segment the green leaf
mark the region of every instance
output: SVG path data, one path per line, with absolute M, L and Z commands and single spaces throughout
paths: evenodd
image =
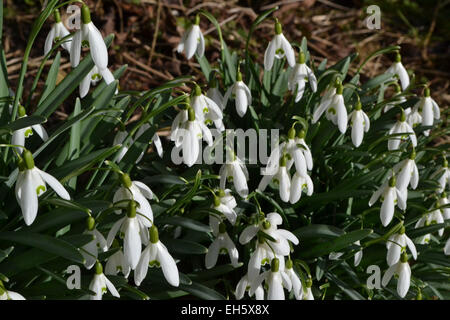
M 179 226 L 196 231 L 203 232 L 210 232 L 212 231 L 210 227 L 209 226 L 195 220 L 183 217 L 178 216 L 176 217 L 172 217 L 167 216 L 163 217 L 159 217 L 158 219 L 158 223 L 163 225 L 167 224 Z
M 357 241 L 363 239 L 373 232 L 372 229 L 364 229 L 360 230 L 357 230 L 340 236 L 332 240 L 321 243 L 305 250 L 299 253 L 303 257 L 317 257 L 326 255 L 332 252 L 338 252 L 343 249 L 347 247 Z
M 25 232 L 20 232 L 0 232 L 0 239 L 4 241 L 11 242 L 28 246 L 40 249 L 49 253 L 57 255 L 74 262 L 79 263 L 84 263 L 85 260 L 81 254 L 76 247 L 65 241 L 60 239 L 41 234 Z
M 56 85 L 57 78 L 60 68 L 60 62 L 61 54 L 62 53 L 58 52 L 54 59 L 47 76 L 42 94 L 38 103 L 38 105 L 55 89 Z
M 163 242 L 167 247 L 170 253 L 171 252 L 172 252 L 180 254 L 192 255 L 199 254 L 199 255 L 204 254 L 208 252 L 208 249 L 202 245 L 192 241 L 179 239 L 164 239 Z
M 34 115 L 30 115 L 32 116 L 28 116 L 20 118 L 0 129 L 4 129 L 12 132 L 17 130 L 29 127 L 34 125 L 39 124 L 46 122 L 46 118 L 42 116 Z
M 208 287 L 198 283 L 194 282 L 190 285 L 188 285 L 180 284 L 179 289 L 183 290 L 201 299 L 208 300 L 225 300 L 225 297 L 216 291 Z

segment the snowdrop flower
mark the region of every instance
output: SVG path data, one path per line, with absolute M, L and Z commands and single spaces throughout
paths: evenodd
M 292 290 L 294 291 L 294 295 L 297 300 L 302 300 L 303 296 L 303 292 L 302 285 L 301 281 L 299 277 L 295 272 L 293 268 L 293 263 L 291 259 L 288 259 L 286 262 L 284 271 L 290 280 L 292 284 Z
M 363 255 L 363 253 L 362 249 L 360 249 L 355 253 L 354 258 L 354 266 L 357 267 L 360 263 L 362 259 Z M 331 252 L 329 255 L 329 259 L 332 260 L 337 260 L 345 253 L 341 252 Z M 358 246 L 362 246 L 361 245 L 359 240 L 353 243 L 353 244 Z
M 299 146 L 303 153 L 306 163 L 307 169 L 312 171 L 313 167 L 313 162 L 312 155 L 310 149 L 306 143 L 304 139 L 305 139 L 306 133 L 304 130 L 300 130 L 295 139 L 297 146 Z
M 402 250 L 406 250 L 406 247 L 408 247 L 414 259 L 417 260 L 417 251 L 415 246 L 411 239 L 405 234 L 405 227 L 402 227 L 399 233 L 394 234 L 390 236 L 386 244 L 387 250 L 387 258 L 386 256 L 388 266 L 391 266 L 397 263 L 400 259 L 401 254 Z
M 120 249 L 109 257 L 105 266 L 105 274 L 108 275 L 116 275 L 120 272 L 125 276 L 123 277 L 128 278 L 129 274 L 130 274 L 131 268 L 126 259 L 122 250 L 123 249 Z M 113 249 L 114 247 L 118 247 L 118 241 L 114 240 L 112 245 Z
M 355 110 L 351 112 L 349 116 L 350 122 L 352 129 L 351 135 L 352 141 L 355 147 L 359 147 L 361 144 L 364 136 L 364 132 L 368 132 L 370 128 L 370 121 L 367 115 L 362 110 L 362 105 L 359 99 L 356 104 Z
M 139 181 L 131 181 L 129 175 L 125 173 L 120 175 L 121 185 L 112 198 L 114 203 L 125 200 L 131 200 L 136 201 L 139 205 L 139 212 L 138 219 L 143 226 L 149 227 L 152 225 L 153 217 L 153 212 L 149 202 L 147 201 L 153 199 L 153 193 L 149 187 L 143 183 Z M 116 214 L 120 214 L 122 212 L 119 210 L 115 210 Z
M 224 98 L 219 89 L 217 85 L 217 79 L 215 78 L 214 77 L 210 83 L 209 88 L 207 91 L 207 92 L 206 96 L 215 102 L 220 109 L 222 112 L 225 106 L 224 103 Z
M 286 256 L 290 254 L 290 248 L 289 241 L 296 245 L 300 242 L 294 234 L 287 230 L 283 229 L 278 229 L 278 226 L 282 224 L 282 217 L 277 213 L 274 212 L 270 213 L 258 223 L 249 226 L 244 229 L 239 238 L 239 242 L 244 245 L 251 241 L 260 232 L 264 233 L 275 240 L 275 242 L 267 239 L 264 240 L 270 241 L 270 245 L 273 249 L 277 255 Z M 257 239 L 260 240 L 261 238 Z
M 242 75 L 240 71 L 238 71 L 237 76 L 237 80 L 226 92 L 224 96 L 224 102 L 223 104 L 225 108 L 230 97 L 231 96 L 235 101 L 236 110 L 239 116 L 242 117 L 246 114 L 248 106 L 252 104 L 252 98 L 250 90 L 247 86 L 242 80 Z
M 44 55 L 48 54 L 53 46 L 53 44 L 59 41 L 70 34 L 66 28 L 61 20 L 60 13 L 58 9 L 54 9 L 54 14 L 55 22 L 51 28 L 46 38 L 44 48 Z M 70 52 L 72 39 L 69 39 L 61 44 L 66 51 Z
M 226 180 L 233 181 L 233 183 L 237 193 L 243 198 L 247 197 L 249 192 L 247 182 L 249 179 L 249 175 L 246 167 L 243 161 L 238 158 L 233 151 L 229 151 L 229 154 L 231 154 L 231 162 L 228 161 L 222 165 L 219 171 L 220 181 L 220 188 L 225 190 Z
M 314 300 L 314 297 L 312 293 L 312 280 L 313 279 L 309 278 L 306 280 L 306 284 L 305 287 L 303 291 L 303 300 Z
M 100 73 L 107 68 L 108 62 L 108 53 L 106 45 L 100 32 L 91 20 L 90 12 L 87 5 L 83 5 L 81 8 L 81 22 L 82 20 L 81 30 L 76 31 L 73 37 L 70 53 L 70 60 L 73 68 L 77 67 L 80 61 L 81 50 L 81 46 L 89 46 L 93 62 L 98 69 Z
M 444 218 L 442 213 L 440 209 L 436 209 L 429 213 L 428 213 L 420 218 L 416 223 L 415 227 L 416 229 L 421 227 L 428 226 L 434 224 L 440 224 L 444 223 Z M 444 233 L 444 228 L 442 228 L 438 230 L 438 233 L 441 238 L 442 237 Z M 422 242 L 428 242 L 424 240 L 426 239 L 422 239 Z
M 390 266 L 383 276 L 382 280 L 382 284 L 385 288 L 389 282 L 394 274 L 398 275 L 397 290 L 398 295 L 403 298 L 405 297 L 408 291 L 410 286 L 411 270 L 408 261 L 408 257 L 406 253 L 402 253 L 400 260 L 396 263 Z
M 230 257 L 231 263 L 236 269 L 239 265 L 238 259 L 239 257 L 239 253 L 236 247 L 226 231 L 226 227 L 224 223 L 219 224 L 219 233 L 217 237 L 209 247 L 205 257 L 205 265 L 207 269 L 211 269 L 216 265 L 219 253 L 222 251 L 226 251 Z
M 391 221 L 393 217 L 394 213 L 394 208 L 396 204 L 402 210 L 406 210 L 406 196 L 405 192 L 396 188 L 396 180 L 395 176 L 393 176 L 378 189 L 372 196 L 369 201 L 369 206 L 371 206 L 381 197 L 381 201 L 382 203 L 380 213 L 380 217 L 382 224 L 386 227 Z
M 288 88 L 292 93 L 292 94 L 296 93 L 295 102 L 300 101 L 303 95 L 305 88 L 307 80 L 308 81 L 312 91 L 315 92 L 317 91 L 317 80 L 312 70 L 306 65 L 305 60 L 305 54 L 302 52 L 300 52 L 299 57 L 299 62 L 295 64 L 295 66 L 288 79 Z
M 97 262 L 95 266 L 96 273 L 89 286 L 89 290 L 93 291 L 96 295 L 91 295 L 90 300 L 102 300 L 102 295 L 109 290 L 111 294 L 115 297 L 120 298 L 120 295 L 110 280 L 104 275 L 103 270 L 101 263 Z
M 0 301 L 3 300 L 26 300 L 22 295 L 16 292 L 12 291 L 8 291 L 4 286 L 1 280 L 0 281 Z
M 206 96 L 202 94 L 201 88 L 196 84 L 194 95 L 191 100 L 192 102 L 192 106 L 194 110 L 196 115 L 206 124 L 210 124 L 213 122 L 218 130 L 222 131 L 225 130 L 222 120 L 223 116 L 221 108 L 217 105 L 215 101 Z
M 287 169 L 286 164 L 287 163 L 286 156 L 282 156 L 279 161 L 279 165 L 275 174 L 270 174 L 266 171 L 262 171 L 264 175 L 258 187 L 258 190 L 263 191 L 265 190 L 267 186 L 272 180 L 279 185 L 279 193 L 281 200 L 288 203 L 290 199 L 291 181 L 290 175 Z M 301 188 L 300 191 L 301 193 Z
M 150 124 L 146 123 L 140 127 L 136 133 L 135 137 L 126 145 L 122 146 L 122 147 L 119 151 L 118 157 L 116 161 L 119 163 L 128 151 L 130 146 L 143 134 L 150 128 Z M 163 155 L 163 150 L 161 141 L 156 131 L 152 138 L 149 142 L 149 144 L 154 143 L 156 148 L 157 154 L 161 159 Z M 119 130 L 116 135 L 113 141 L 113 145 L 123 144 L 128 136 L 128 132 L 123 128 L 123 130 Z M 136 161 L 136 163 L 139 163 L 144 155 L 144 150 L 140 155 Z
M 395 100 L 385 105 L 384 109 L 383 107 L 383 112 L 387 112 L 393 108 L 397 105 L 401 104 L 405 102 L 406 102 L 406 98 L 404 96 L 400 96 L 398 99 L 399 100 Z M 396 82 L 395 85 L 395 94 L 396 96 L 400 94 L 401 94 L 401 88 Z M 407 113 L 409 113 L 405 111 L 407 110 L 404 111 Z
M 334 123 L 333 124 L 337 125 L 339 129 L 342 134 L 346 131 L 347 127 L 348 117 L 346 108 L 344 103 L 343 92 L 343 87 L 341 83 L 337 83 L 334 88 L 328 89 L 314 113 L 312 123 L 315 124 L 326 110 L 326 118 Z
M 202 138 L 207 142 L 208 146 L 212 146 L 213 140 L 211 132 L 201 119 L 197 118 L 194 108 L 188 107 L 187 112 L 187 121 L 181 121 L 185 119 L 185 110 L 182 110 L 179 115 L 182 115 L 177 119 L 178 115 L 174 120 L 172 127 L 175 127 L 175 133 L 173 130 L 171 139 L 175 142 L 175 147 L 177 150 L 181 149 L 183 154 L 183 162 L 190 167 L 196 162 L 200 154 L 200 146 Z
M 289 202 L 292 204 L 296 203 L 300 200 L 302 192 L 305 191 L 307 196 L 311 196 L 313 194 L 314 188 L 313 182 L 308 174 L 303 175 L 299 172 L 295 172 L 293 176 L 292 176 L 290 192 Z
M 435 207 L 441 207 L 440 209 L 443 215 L 444 219 L 445 220 L 450 219 L 450 207 L 447 206 L 450 204 L 449 198 L 448 200 L 447 196 L 445 192 L 441 194 L 438 200 L 437 206 Z M 445 207 L 446 206 L 448 207 Z
M 414 108 L 411 111 L 411 108 L 407 108 L 406 110 L 405 108 L 405 113 L 407 116 L 407 118 L 406 119 L 408 124 L 413 128 L 417 127 L 418 125 L 422 123 L 422 117 L 419 112 L 419 110 Z
M 30 151 L 25 150 L 23 154 L 23 159 L 19 160 L 19 171 L 16 183 L 15 190 L 16 198 L 21 208 L 24 220 L 27 226 L 32 224 L 36 217 L 38 210 L 38 197 L 42 195 L 47 190 L 46 183 L 56 192 L 58 196 L 66 200 L 70 200 L 70 195 L 58 180 L 51 175 L 35 167 L 33 157 Z
M 409 86 L 410 82 L 409 76 L 406 70 L 401 61 L 401 56 L 398 52 L 396 55 L 395 62 L 387 69 L 385 73 L 390 73 L 398 76 L 399 79 L 401 84 L 402 90 L 404 90 Z
M 205 48 L 205 44 L 203 35 L 199 27 L 200 19 L 199 15 L 196 15 L 194 24 L 184 33 L 179 44 L 177 48 L 177 52 L 180 53 L 184 50 L 188 60 L 192 58 L 195 53 L 201 58 L 204 54 Z
M 290 43 L 285 37 L 282 32 L 282 27 L 280 23 L 276 19 L 275 26 L 275 31 L 276 35 L 274 37 L 270 42 L 265 52 L 264 59 L 264 64 L 265 70 L 271 70 L 274 62 L 274 58 L 281 59 L 285 57 L 290 67 L 295 67 L 295 54 L 293 49 Z
M 404 134 L 402 135 L 389 138 L 388 143 L 388 150 L 392 151 L 393 150 L 398 150 L 400 143 L 404 141 L 408 138 L 411 140 L 413 147 L 417 147 L 417 139 L 413 129 L 406 121 L 406 115 L 403 110 L 400 120 L 395 123 L 393 127 L 389 131 L 388 135 L 399 134 Z
M 234 225 L 236 221 L 237 215 L 234 209 L 237 205 L 235 200 L 232 195 L 227 196 L 222 188 L 219 192 L 219 195 L 214 197 L 214 203 L 212 208 L 218 211 L 223 214 L 232 225 Z M 219 225 L 221 221 L 221 218 L 216 216 L 210 215 L 210 226 L 212 229 L 214 234 L 217 235 L 219 230 Z M 231 196 L 232 200 L 225 203 L 221 200 Z
M 270 262 L 273 258 L 277 257 L 270 248 L 268 244 L 266 243 L 266 239 L 260 235 L 258 235 L 255 249 L 252 254 L 249 260 L 247 268 L 247 274 L 250 281 L 254 280 L 260 273 L 261 267 L 267 264 L 270 264 Z M 284 262 L 284 259 L 280 260 Z
M 33 135 L 33 131 L 37 133 L 44 142 L 48 139 L 48 134 L 41 124 L 37 124 L 30 127 L 21 128 L 13 132 L 12 137 L 11 144 L 20 146 L 25 147 L 25 139 Z M 27 117 L 25 108 L 20 105 L 18 111 L 19 118 Z M 23 148 L 16 147 L 17 152 L 21 155 L 23 151 Z
M 130 201 L 128 207 L 127 216 L 118 220 L 112 227 L 107 237 L 107 241 L 108 247 L 110 247 L 117 233 L 120 229 L 120 234 L 124 239 L 124 256 L 126 261 L 133 271 L 135 269 L 139 261 L 141 254 L 142 247 L 142 242 L 141 233 L 146 232 L 146 228 L 140 224 L 138 219 L 136 216 L 136 204 L 134 201 Z
M 88 93 L 90 89 L 91 84 L 95 86 L 98 82 L 104 79 L 106 84 L 108 85 L 112 83 L 115 79 L 113 75 L 109 69 L 105 68 L 100 70 L 97 66 L 94 66 L 90 72 L 84 77 L 80 84 L 79 88 L 79 92 L 80 98 L 84 98 Z
M 91 269 L 97 261 L 98 253 L 99 248 L 103 252 L 107 252 L 107 242 L 103 235 L 95 228 L 95 219 L 91 216 L 87 218 L 87 229 L 84 233 L 92 236 L 92 240 L 88 243 L 83 246 L 81 252 L 85 260 L 85 266 L 87 269 Z
M 450 184 L 450 171 L 448 167 L 448 162 L 445 158 L 444 161 L 443 166 L 430 176 L 433 178 L 439 177 L 438 182 L 439 184 L 438 193 L 442 193 L 446 190 L 446 186 Z
M 412 189 L 416 189 L 419 181 L 419 176 L 417 166 L 415 162 L 416 153 L 414 149 L 409 158 L 402 161 L 395 165 L 393 168 L 394 173 L 397 177 L 397 188 L 400 190 L 406 190 L 407 186 L 410 185 Z
M 427 86 L 424 91 L 424 96 L 420 98 L 413 108 L 413 110 L 417 112 L 421 112 L 421 116 L 422 120 L 421 124 L 424 126 L 432 126 L 435 118 L 437 121 L 440 117 L 440 111 L 439 107 L 435 101 L 430 95 L 430 90 Z M 428 136 L 430 131 L 431 130 L 424 131 L 424 135 Z
M 150 241 L 148 246 L 142 253 L 141 257 L 134 273 L 134 280 L 137 286 L 139 286 L 146 276 L 148 271 L 148 266 L 153 267 L 154 266 L 161 267 L 162 271 L 167 282 L 173 286 L 178 287 L 179 283 L 179 274 L 177 266 L 174 260 L 163 243 L 159 239 L 158 229 L 153 225 L 150 229 Z
M 290 279 L 284 271 L 280 270 L 280 261 L 277 257 L 271 260 L 271 269 L 260 274 L 256 279 L 252 281 L 250 292 L 250 296 L 254 294 L 263 281 L 267 284 L 268 288 L 267 300 L 284 300 L 285 298 L 283 287 L 290 291 L 291 291 L 292 287 L 292 283 Z
M 235 294 L 237 300 L 241 300 L 243 297 L 245 293 L 245 291 L 250 291 L 251 286 L 251 282 L 249 279 L 247 274 L 241 278 L 236 287 Z M 255 290 L 255 296 L 256 300 L 264 300 L 264 290 L 261 284 Z
M 446 255 L 450 255 L 450 237 L 446 242 L 444 249 L 444 254 Z

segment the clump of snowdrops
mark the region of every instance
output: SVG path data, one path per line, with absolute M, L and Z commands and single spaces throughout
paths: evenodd
M 433 99 L 432 89 L 425 83 L 417 83 L 412 70 L 406 70 L 401 61 L 401 47 L 393 46 L 378 50 L 361 62 L 355 52 L 333 65 L 312 60 L 306 39 L 287 39 L 280 22 L 271 16 L 275 8 L 261 14 L 253 23 L 248 33 L 245 51 L 236 51 L 226 45 L 219 23 L 209 12 L 199 11 L 191 19 L 177 48 L 179 58 L 197 60 L 204 77 L 185 75 L 144 92 L 118 89 L 118 81 L 128 66 L 111 71 L 107 55 L 114 36 L 102 37 L 86 4 L 81 7 L 81 29 L 69 32 L 61 21 L 59 0 L 50 0 L 39 16 L 30 33 L 19 78 L 15 83 L 7 79 L 5 54 L 1 47 L 0 90 L 0 299 L 97 299 L 117 297 L 123 299 L 174 298 L 187 295 L 205 299 L 416 299 L 448 298 L 449 259 L 448 221 L 450 210 L 448 194 L 450 173 L 446 153 L 447 145 L 433 146 L 433 139 L 449 133 L 443 122 L 446 116 Z M 280 130 L 280 140 L 270 146 L 268 163 L 251 163 L 226 144 L 227 163 L 196 163 L 204 148 L 226 137 L 227 129 Z M 43 51 L 45 55 L 28 96 L 23 96 L 27 62 L 38 33 L 48 32 Z M 268 45 L 263 58 L 248 50 L 254 31 L 266 18 L 273 21 L 274 28 L 267 37 L 256 41 Z M 369 60 L 383 54 L 393 59 L 392 67 L 370 80 L 361 73 Z M 220 60 L 212 61 L 204 54 L 209 42 L 201 32 L 212 24 L 220 40 Z M 68 118 L 50 125 L 46 123 L 62 103 L 74 106 Z M 61 82 L 56 83 L 62 55 L 69 57 L 72 69 Z M 81 270 L 79 286 L 69 287 L 66 281 L 77 266 Z M 368 267 L 376 266 L 382 271 L 368 282 Z M 38 80 L 46 80 L 42 92 L 35 91 Z M 180 163 L 173 163 L 173 148 L 180 156 Z M 44 62 L 53 61 L 48 71 Z

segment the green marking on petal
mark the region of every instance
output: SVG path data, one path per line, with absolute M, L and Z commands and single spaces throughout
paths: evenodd
M 46 191 L 46 187 L 42 185 L 39 185 L 36 189 L 36 191 L 37 195 L 41 195 L 40 194 L 45 192 Z
M 149 267 L 153 267 L 151 268 L 155 267 L 159 268 L 160 266 L 160 262 L 156 260 L 153 260 L 149 262 Z
M 336 115 L 336 111 L 335 108 L 331 107 L 326 111 L 335 115 Z
M 33 135 L 33 132 L 31 128 L 28 128 L 25 132 L 24 134 L 26 138 L 27 138 L 32 135 Z
M 83 40 L 82 43 L 82 47 L 87 48 L 89 48 L 90 47 L 89 42 L 88 40 Z

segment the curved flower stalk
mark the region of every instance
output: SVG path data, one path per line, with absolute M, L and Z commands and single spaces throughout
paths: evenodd
M 16 292 L 7 290 L 6 289 L 4 286 L 2 281 L 0 279 L 0 301 L 5 300 L 26 300 L 22 295 Z
M 24 147 L 25 145 L 25 139 L 33 135 L 33 131 L 37 133 L 44 142 L 48 140 L 48 134 L 44 128 L 41 124 L 37 124 L 30 127 L 21 128 L 13 132 L 11 142 L 12 144 Z M 27 117 L 25 108 L 20 105 L 18 111 L 19 118 Z M 17 152 L 21 155 L 23 151 L 23 148 L 16 147 Z
M 264 64 L 265 70 L 271 70 L 273 66 L 274 58 L 281 59 L 285 57 L 290 67 L 295 67 L 295 53 L 290 43 L 285 37 L 282 32 L 282 27 L 278 20 L 276 20 L 275 25 L 275 34 L 274 38 L 270 41 L 268 46 L 265 52 L 264 59 Z
M 212 134 L 208 128 L 203 122 L 202 118 L 197 116 L 193 108 L 188 106 L 187 110 L 181 110 L 172 124 L 171 140 L 175 142 L 175 146 L 176 150 L 182 150 L 182 157 L 185 164 L 190 167 L 195 164 L 200 154 L 200 148 L 201 140 L 203 139 L 207 142 L 208 146 L 212 146 L 213 142 Z
M 94 66 L 90 72 L 84 77 L 80 84 L 79 88 L 79 92 L 80 98 L 84 98 L 88 93 L 90 89 L 91 85 L 95 85 L 104 78 L 106 84 L 108 85 L 112 83 L 115 79 L 113 75 L 109 69 L 105 68 L 100 70 L 97 66 Z
M 203 35 L 199 26 L 200 20 L 200 16 L 196 15 L 194 23 L 189 29 L 185 31 L 177 48 L 178 53 L 185 51 L 186 57 L 188 60 L 192 58 L 195 53 L 200 57 L 204 56 L 205 47 L 205 43 Z
M 82 24 L 80 30 L 76 31 L 72 39 L 70 54 L 70 60 L 73 68 L 77 67 L 80 61 L 81 53 L 81 46 L 89 46 L 92 59 L 99 72 L 105 79 L 106 83 L 114 81 L 112 75 L 107 68 L 108 64 L 108 53 L 107 48 L 101 33 L 100 32 L 91 20 L 90 12 L 87 5 L 83 4 L 81 8 L 81 20 Z
M 30 151 L 25 150 L 23 154 L 23 159 L 19 159 L 19 171 L 16 183 L 15 190 L 16 198 L 21 208 L 25 223 L 29 226 L 34 222 L 38 211 L 38 197 L 42 195 L 47 190 L 46 183 L 56 192 L 58 196 L 66 200 L 70 200 L 70 196 L 69 194 L 59 181 L 49 174 L 35 167 L 33 157 Z
M 407 101 L 405 97 L 403 96 L 401 96 L 397 99 L 385 105 L 384 109 L 383 107 L 383 112 L 387 112 L 396 106 L 403 103 Z M 402 93 L 401 89 L 400 84 L 399 86 L 396 82 L 395 84 L 395 95 L 394 97 Z M 407 114 L 411 111 L 410 108 L 409 108 L 405 110 L 406 115 Z
M 408 247 L 414 259 L 417 260 L 417 251 L 415 246 L 411 239 L 405 234 L 405 227 L 402 226 L 400 232 L 395 234 L 391 235 L 386 243 L 387 251 L 387 255 L 386 257 L 388 266 L 391 266 L 399 262 L 401 256 L 401 252 L 405 250 L 407 246 Z
M 317 80 L 312 70 L 306 65 L 306 61 L 305 54 L 301 51 L 299 55 L 298 63 L 296 63 L 293 70 L 288 79 L 288 88 L 295 96 L 295 102 L 299 102 L 303 96 L 306 85 L 306 82 L 308 82 L 313 92 L 317 92 Z
M 110 280 L 104 275 L 103 270 L 101 263 L 97 262 L 95 266 L 95 274 L 89 286 L 89 290 L 93 291 L 96 294 L 90 296 L 90 300 L 102 300 L 102 296 L 109 290 L 111 294 L 115 297 L 120 298 L 120 295 Z
M 296 300 L 302 300 L 303 296 L 303 290 L 301 281 L 299 277 L 296 273 L 293 268 L 293 263 L 291 259 L 288 259 L 285 264 L 285 268 L 284 271 L 290 280 L 292 284 L 292 289 L 294 293 Z
M 249 179 L 249 175 L 246 167 L 244 162 L 237 157 L 234 152 L 229 150 L 231 155 L 231 159 L 234 159 L 229 163 L 224 163 L 221 167 L 219 171 L 220 181 L 220 188 L 225 190 L 226 182 L 227 180 L 232 181 L 236 191 L 242 198 L 247 198 L 249 190 L 248 187 L 247 182 Z
M 400 53 L 397 52 L 396 56 L 395 61 L 386 71 L 385 74 L 390 73 L 396 75 L 399 79 L 401 84 L 402 90 L 404 90 L 408 87 L 410 83 L 410 79 L 408 74 L 406 70 L 401 61 L 401 57 Z
M 362 105 L 359 98 L 355 106 L 355 110 L 350 113 L 349 118 L 352 129 L 351 135 L 352 141 L 355 147 L 359 147 L 361 144 L 364 136 L 364 132 L 368 132 L 370 128 L 370 121 L 368 117 L 364 111 L 362 111 Z
M 434 224 L 440 224 L 444 223 L 444 217 L 440 209 L 436 209 L 432 211 L 423 216 L 416 222 L 415 227 L 416 229 L 421 227 L 428 226 Z M 444 228 L 442 228 L 438 230 L 438 234 L 441 238 L 442 237 L 444 233 Z M 427 243 L 426 239 L 430 239 L 427 237 L 422 239 L 421 239 L 420 243 L 422 244 Z
M 435 101 L 430 95 L 430 90 L 427 86 L 424 91 L 424 94 L 415 105 L 413 108 L 413 112 L 421 112 L 421 120 L 422 118 L 421 124 L 424 126 L 432 126 L 434 122 L 434 119 L 439 120 L 440 118 L 440 111 L 439 107 Z M 425 136 L 429 135 L 430 129 L 423 132 Z
M 144 123 L 138 130 L 134 138 L 128 145 L 124 146 L 120 149 L 118 157 L 116 161 L 119 163 L 128 151 L 130 146 L 143 134 L 150 128 L 150 124 Z M 149 142 L 149 144 L 154 143 L 158 155 L 161 159 L 163 156 L 163 150 L 161 141 L 157 132 L 156 131 L 152 138 Z M 125 130 L 119 130 L 114 138 L 113 145 L 123 144 L 128 136 L 128 132 Z M 145 152 L 143 151 L 135 162 L 138 163 L 142 160 Z
M 108 275 L 117 275 L 120 271 L 126 279 L 129 275 L 130 274 L 131 268 L 126 259 L 122 250 L 123 249 L 120 249 L 109 257 L 106 263 L 105 268 L 105 274 Z M 114 240 L 111 248 L 115 248 L 119 246 L 118 241 Z
M 406 253 L 402 253 L 400 260 L 396 263 L 390 266 L 385 273 L 382 279 L 382 285 L 385 287 L 389 282 L 394 274 L 398 275 L 397 290 L 398 295 L 403 298 L 405 297 L 408 291 L 410 286 L 411 270 L 408 261 L 408 257 Z
M 202 94 L 201 88 L 196 84 L 193 97 L 191 99 L 191 104 L 194 110 L 196 115 L 198 115 L 200 121 L 202 121 L 207 125 L 213 122 L 218 130 L 221 131 L 226 130 L 222 121 L 223 116 L 221 108 L 217 105 L 215 101 L 206 96 Z
M 142 245 L 141 233 L 148 231 L 145 227 L 140 225 L 138 218 L 137 219 L 136 205 L 134 201 L 130 201 L 128 207 L 127 216 L 118 220 L 112 227 L 107 237 L 107 243 L 109 248 L 111 246 L 116 235 L 120 231 L 120 236 L 124 238 L 123 247 L 124 245 L 124 256 L 127 263 L 133 271 L 135 269 L 139 261 L 141 255 Z
M 52 26 L 46 38 L 44 48 L 44 55 L 48 54 L 53 46 L 53 44 L 59 41 L 70 34 L 66 28 L 61 20 L 59 9 L 55 9 L 54 12 L 55 23 Z M 71 48 L 72 39 L 66 39 L 61 45 L 66 51 L 70 52 Z
M 391 222 L 394 215 L 395 204 L 402 210 L 406 210 L 406 192 L 397 188 L 396 187 L 396 179 L 394 175 L 378 189 L 372 196 L 369 201 L 369 206 L 371 206 L 381 197 L 381 201 L 382 203 L 380 211 L 380 219 L 382 223 L 385 227 Z
M 415 162 L 416 153 L 414 149 L 409 158 L 402 161 L 396 164 L 393 168 L 394 173 L 397 178 L 397 183 L 396 185 L 397 189 L 406 191 L 409 184 L 412 189 L 416 189 L 419 181 L 419 175 L 416 163 Z
M 91 216 L 87 218 L 87 228 L 84 233 L 92 236 L 92 240 L 86 244 L 82 248 L 81 253 L 86 261 L 85 262 L 85 266 L 88 270 L 92 268 L 96 262 L 98 257 L 98 251 L 106 252 L 108 247 L 107 242 L 103 235 L 95 228 L 95 219 Z
M 252 104 L 252 96 L 250 90 L 247 86 L 242 80 L 242 73 L 238 70 L 236 82 L 227 90 L 224 96 L 224 102 L 223 104 L 225 109 L 227 104 L 230 97 L 235 100 L 235 104 L 236 110 L 239 116 L 242 117 L 247 113 L 248 106 Z
M 389 135 L 398 134 L 402 134 L 401 136 L 397 136 L 389 138 L 388 143 L 388 150 L 392 151 L 393 150 L 398 150 L 401 142 L 405 141 L 409 138 L 414 148 L 417 146 L 417 139 L 413 129 L 406 121 L 406 115 L 403 109 L 400 120 L 395 123 L 388 133 Z
M 225 107 L 224 102 L 224 97 L 221 93 L 218 87 L 217 79 L 213 78 L 209 85 L 209 89 L 207 91 L 206 96 L 216 103 L 217 106 L 223 111 Z
M 338 80 L 334 86 L 335 87 L 329 87 L 326 92 L 324 96 L 323 96 L 319 105 L 314 112 L 312 122 L 313 124 L 317 122 L 320 118 L 325 111 L 327 119 L 333 122 L 333 124 L 337 125 L 340 132 L 344 134 L 347 128 L 348 117 L 342 93 L 343 93 L 343 86 Z
M 360 263 L 362 259 L 363 255 L 363 251 L 362 248 L 355 253 L 354 258 L 354 266 L 357 267 Z M 332 260 L 336 260 L 340 259 L 341 256 L 345 254 L 342 252 L 331 252 L 329 255 L 329 259 Z M 360 247 L 361 245 L 359 240 L 353 243 L 353 244 L 358 246 Z
M 163 243 L 159 239 L 158 229 L 153 224 L 150 230 L 150 241 L 147 247 L 143 252 L 134 273 L 134 280 L 137 286 L 139 286 L 146 276 L 148 271 L 148 267 L 155 267 L 153 266 L 161 267 L 162 271 L 167 282 L 173 286 L 178 287 L 179 283 L 179 274 L 177 266 L 174 260 Z
M 250 295 L 251 283 L 249 279 L 247 274 L 241 278 L 236 287 L 235 294 L 237 300 L 241 300 L 244 296 L 245 292 L 248 291 L 249 293 L 250 298 L 254 295 Z M 255 289 L 254 293 L 256 300 L 264 300 L 264 290 L 262 285 L 260 285 Z
M 450 186 L 450 171 L 448 167 L 448 162 L 445 158 L 444 161 L 443 166 L 430 176 L 430 178 L 435 179 L 433 178 L 438 178 L 439 187 L 437 191 L 438 193 L 442 193 L 446 190 L 447 186 Z
M 239 260 L 239 253 L 235 245 L 229 236 L 226 231 L 226 227 L 224 223 L 220 223 L 219 228 L 219 232 L 216 238 L 209 247 L 205 257 L 205 265 L 207 269 L 211 269 L 215 266 L 217 262 L 218 256 L 221 251 L 225 251 L 229 256 L 233 267 L 237 268 L 239 265 L 238 258 Z
M 271 262 L 271 267 L 269 271 L 265 271 L 253 280 L 251 284 L 250 295 L 254 294 L 259 286 L 260 286 L 264 280 L 268 288 L 267 300 L 285 300 L 284 287 L 289 291 L 293 290 L 292 289 L 292 283 L 290 279 L 283 270 L 280 269 L 280 260 L 277 258 L 273 258 Z

